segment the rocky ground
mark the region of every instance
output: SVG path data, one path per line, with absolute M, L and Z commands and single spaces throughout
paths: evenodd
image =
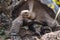
M 0 40 L 5 40 L 6 38 L 7 40 L 11 40 L 6 37 L 9 37 L 8 35 L 9 35 L 9 30 L 10 30 L 11 24 L 13 20 L 13 18 L 15 18 L 15 16 L 14 15 L 17 15 L 17 14 L 15 14 L 12 16 L 12 14 L 8 14 L 8 13 L 11 13 L 13 9 L 14 11 L 17 10 L 18 11 L 18 9 L 16 9 L 14 10 L 14 7 L 20 3 L 18 2 L 19 0 L 18 1 L 16 0 L 11 3 L 11 0 L 6 0 L 6 1 L 2 0 L 0 1 Z M 35 27 L 36 33 L 28 29 L 27 27 L 24 27 L 20 29 L 20 33 L 19 34 L 20 36 L 19 36 L 20 38 L 17 38 L 21 40 L 60 40 L 60 30 L 57 30 L 58 31 L 54 30 L 55 32 L 52 32 L 51 28 L 47 26 L 46 28 L 44 28 L 44 31 L 42 31 L 43 32 L 43 34 L 40 34 L 41 31 L 41 27 L 43 28 L 43 26 L 42 25 L 36 25 L 36 24 L 34 26 Z M 57 20 L 60 22 L 60 19 Z M 49 32 L 49 33 L 45 33 L 45 32 Z M 24 0 L 21 0 L 21 2 Z M 56 29 L 56 28 L 53 28 L 53 29 Z M 45 29 L 48 29 L 45 31 Z M 5 4 L 4 6 L 3 4 Z M 17 11 L 16 13 L 18 13 Z M 22 8 L 24 9 L 23 7 Z M 25 1 L 27 1 L 25 0 Z M 60 18 L 60 16 L 59 17 Z M 12 18 L 12 17 L 14 17 Z M 60 29 L 60 27 L 59 28 Z M 49 30 L 47 31 L 47 30 Z M 17 2 L 17 3 L 16 2 Z M 25 5 L 26 6 L 26 5 Z M 7 8 L 8 8 L 8 9 Z M 19 14 L 18 14 L 19 15 Z M 16 16 L 17 17 L 17 16 Z

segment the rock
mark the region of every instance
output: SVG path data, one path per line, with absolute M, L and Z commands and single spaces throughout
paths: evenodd
M 60 29 L 59 31 L 51 32 L 52 33 L 47 33 L 41 37 L 41 40 L 60 40 Z

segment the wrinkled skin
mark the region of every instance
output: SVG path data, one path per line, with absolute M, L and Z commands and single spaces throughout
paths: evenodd
M 53 23 L 54 19 L 53 20 L 54 16 L 52 19 L 52 16 L 48 14 L 51 14 L 52 13 L 48 11 L 51 11 L 47 9 L 49 8 L 45 9 L 46 4 L 44 7 L 44 4 L 42 4 L 39 2 L 35 0 L 34 1 L 33 13 L 34 11 L 36 15 L 36 19 L 35 20 L 39 22 L 45 22 L 46 23 L 48 27 L 56 27 L 54 26 L 58 24 L 57 20 L 55 23 Z M 17 33 L 15 34 L 16 36 L 19 32 L 19 30 L 23 23 L 22 17 L 19 15 L 12 23 L 11 31 L 13 31 L 10 33 Z M 17 14 L 17 12 L 20 13 L 21 11 L 21 10 L 28 9 L 28 4 L 27 6 L 28 2 L 27 2 L 24 4 L 18 9 L 20 11 L 16 11 Z
M 15 34 L 18 38 L 20 28 L 24 26 L 29 26 L 29 20 L 30 20 L 32 19 L 29 19 L 23 18 L 20 14 L 19 17 L 18 17 L 12 22 L 12 26 L 10 30 L 10 34 L 12 37 L 10 38 L 14 38 Z M 31 22 L 32 21 L 30 21 L 30 22 Z M 16 40 L 17 40 L 17 39 L 16 38 Z
M 55 15 L 53 11 L 51 11 L 51 9 L 49 8 L 47 6 L 36 0 L 34 0 L 33 12 L 35 12 L 36 15 L 36 20 L 38 20 L 38 22 L 46 22 L 48 25 L 49 26 L 51 27 L 59 23 L 57 22 L 54 23 L 52 21 L 54 21 L 54 19 L 53 19 L 55 17 Z M 17 5 L 21 7 L 18 7 L 18 9 L 14 10 L 13 14 L 15 13 L 15 14 L 18 13 L 18 15 L 17 15 L 15 17 L 18 16 L 21 11 L 21 10 L 29 9 L 29 7 L 28 7 L 28 2 L 22 3 L 22 6 L 19 5 Z M 15 10 L 18 10 L 18 11 Z M 43 16 L 43 15 L 45 15 Z M 14 16 L 14 15 L 13 16 Z M 54 15 L 54 16 L 53 16 Z

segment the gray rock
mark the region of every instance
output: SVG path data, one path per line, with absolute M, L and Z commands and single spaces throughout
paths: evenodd
M 48 33 L 47 33 L 41 37 L 41 40 L 60 40 L 60 29 L 59 31 Z

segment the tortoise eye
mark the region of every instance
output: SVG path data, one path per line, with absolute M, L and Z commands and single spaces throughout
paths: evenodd
M 22 15 L 24 19 L 25 18 L 26 18 L 30 15 L 26 12 Z
M 28 16 L 28 14 L 24 15 L 27 16 Z
M 29 13 L 25 12 L 25 16 L 28 16 L 28 14 Z

